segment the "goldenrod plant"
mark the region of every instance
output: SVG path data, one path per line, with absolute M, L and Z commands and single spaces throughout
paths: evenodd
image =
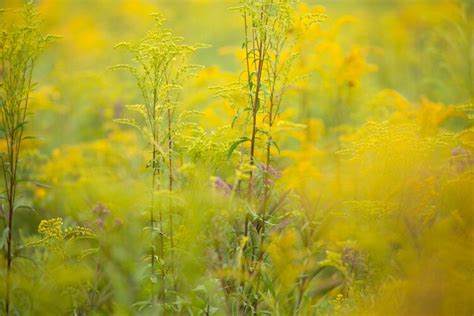
M 5 225 L 3 230 L 2 247 L 4 245 L 6 262 L 4 311 L 9 316 L 11 308 L 12 277 L 13 270 L 12 265 L 16 250 L 14 236 L 15 224 L 14 219 L 16 211 L 21 208 L 33 209 L 28 205 L 21 205 L 18 198 L 21 182 L 32 180 L 22 178 L 21 165 L 22 144 L 32 138 L 24 133 L 28 122 L 30 94 L 34 86 L 32 75 L 37 60 L 53 37 L 42 32 L 36 10 L 32 3 L 28 3 L 17 15 L 21 15 L 21 22 L 12 26 L 2 25 L 0 41 L 0 60 L 1 66 L 0 97 L 1 125 L 2 138 L 6 145 L 6 151 L 1 153 L 2 173 L 4 182 L 2 215 Z
M 280 120 L 282 107 L 286 102 L 285 94 L 304 76 L 291 70 L 297 55 L 294 42 L 313 24 L 321 22 L 325 17 L 321 14 L 306 14 L 298 16 L 295 11 L 295 1 L 240 1 L 239 6 L 232 8 L 242 15 L 244 39 L 242 45 L 244 65 L 244 70 L 238 83 L 219 89 L 219 95 L 233 102 L 236 113 L 232 121 L 232 127 L 240 129 L 241 135 L 229 148 L 227 157 L 230 159 L 238 147 L 240 156 L 238 162 L 236 179 L 232 194 L 244 199 L 245 217 L 242 230 L 234 237 L 240 241 L 236 259 L 242 274 L 235 290 L 239 295 L 238 309 L 240 313 L 258 313 L 259 303 L 263 292 L 268 290 L 262 286 L 262 266 L 267 265 L 267 240 L 270 228 L 288 216 L 282 208 L 287 201 L 288 192 L 280 192 L 275 183 L 282 174 L 274 165 L 274 156 L 280 149 L 274 134 L 284 125 L 299 128 L 304 126 Z M 301 34 L 292 34 L 298 24 Z
M 177 108 L 180 102 L 179 98 L 182 87 L 182 82 L 190 76 L 194 70 L 200 67 L 188 63 L 188 56 L 203 45 L 186 45 L 182 43 L 183 39 L 174 35 L 170 30 L 165 28 L 163 15 L 154 14 L 154 29 L 148 33 L 143 39 L 136 43 L 119 43 L 115 48 L 124 48 L 132 53 L 134 65 L 120 64 L 113 67 L 113 69 L 127 69 L 135 78 L 144 104 L 126 105 L 126 109 L 139 113 L 141 122 L 137 122 L 134 118 L 116 119 L 116 121 L 136 127 L 141 131 L 147 142 L 151 153 L 147 165 L 151 174 L 151 197 L 149 213 L 150 249 L 150 264 L 151 298 L 150 302 L 154 310 L 157 298 L 161 303 L 160 311 L 165 312 L 167 292 L 172 289 L 177 290 L 177 279 L 175 268 L 174 214 L 172 200 L 175 173 L 174 160 L 177 156 L 174 144 L 174 139 L 178 125 L 176 124 Z M 163 217 L 165 204 L 167 208 L 168 218 Z M 159 285 L 159 293 L 156 293 L 156 285 Z M 166 187 L 168 197 L 163 192 Z M 160 201 L 167 199 L 168 203 Z

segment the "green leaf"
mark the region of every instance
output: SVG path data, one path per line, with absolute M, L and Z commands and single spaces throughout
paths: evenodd
M 25 255 L 14 255 L 12 259 L 12 260 L 19 259 L 23 259 L 29 261 L 35 265 L 37 267 L 39 267 L 38 263 L 33 259 Z
M 234 116 L 232 121 L 231 123 L 231 127 L 233 128 L 235 123 L 240 116 L 242 112 L 242 110 L 238 110 L 238 111 L 235 116 Z
M 44 138 L 33 136 L 26 136 L 21 139 L 23 140 L 40 140 L 44 139 Z
M 17 205 L 16 207 L 15 205 L 14 211 L 18 210 L 19 209 L 25 209 L 31 211 L 37 215 L 39 215 L 37 211 L 32 207 L 27 205 Z
M 37 186 L 47 188 L 51 188 L 53 187 L 49 185 L 37 180 L 31 179 L 19 179 L 15 182 L 19 183 L 22 182 L 27 182 L 35 184 Z
M 241 137 L 241 138 L 234 142 L 229 148 L 227 154 L 227 160 L 229 160 L 232 154 L 237 147 L 241 144 L 245 142 L 246 142 L 251 140 L 247 137 Z
M 272 143 L 277 150 L 280 155 L 280 149 L 277 143 L 272 139 L 271 140 L 271 145 Z
M 207 308 L 209 315 L 213 315 L 219 311 L 219 308 L 212 306 L 210 306 Z
M 28 121 L 24 121 L 20 123 L 14 128 L 13 132 L 14 130 L 14 132 L 19 129 L 23 129 L 23 128 L 27 123 L 28 125 Z
M 132 307 L 134 307 L 138 308 L 138 311 L 142 311 L 146 308 L 148 308 L 152 305 L 150 301 L 140 301 L 133 304 L 132 303 Z
M 268 136 L 269 135 L 268 131 L 262 129 L 257 127 L 256 129 L 257 133 L 261 133 Z
M 202 285 L 199 285 L 192 290 L 195 292 L 200 292 L 207 293 L 207 289 Z
M 46 183 L 36 180 L 31 179 L 28 181 L 36 185 L 37 186 L 45 188 L 52 188 L 54 187 Z
M 258 98 L 256 99 L 255 112 L 258 112 L 260 107 L 260 99 Z
M 0 240 L 0 249 L 4 249 L 3 248 L 7 243 L 8 233 L 9 229 L 7 226 L 3 231 L 2 236 Z

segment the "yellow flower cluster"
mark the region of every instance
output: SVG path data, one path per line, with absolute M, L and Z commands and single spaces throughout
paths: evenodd
M 42 220 L 40 223 L 38 227 L 38 231 L 39 233 L 44 235 L 46 239 L 52 239 L 61 240 L 65 237 L 63 237 L 63 232 L 62 228 L 63 224 L 63 219 L 61 218 L 52 218 L 54 219 Z
M 44 236 L 44 240 L 48 240 L 52 239 L 57 240 L 64 240 L 84 238 L 91 237 L 95 236 L 93 232 L 90 228 L 79 226 L 72 227 L 68 227 L 63 230 L 63 219 L 58 217 L 59 218 L 55 218 L 41 221 L 38 227 L 38 232 Z
M 77 227 L 69 227 L 64 230 L 64 238 L 67 239 L 76 239 L 83 238 L 92 237 L 95 235 L 94 234 L 90 228 L 79 226 L 75 226 Z

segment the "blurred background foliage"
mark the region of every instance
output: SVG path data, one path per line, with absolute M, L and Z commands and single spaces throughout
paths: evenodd
M 268 239 L 269 264 L 263 267 L 267 282 L 272 283 L 262 295 L 262 310 L 277 315 L 472 315 L 474 311 L 474 209 L 474 105 L 474 2 L 470 0 L 369 0 L 307 1 L 296 6 L 297 14 L 322 13 L 328 17 L 296 40 L 295 46 L 299 53 L 292 70 L 307 76 L 290 84 L 275 135 L 280 151 L 273 166 L 281 173 L 276 190 L 288 194 L 281 222 L 272 229 Z M 226 314 L 224 295 L 219 280 L 232 274 L 232 266 L 220 266 L 219 250 L 243 242 L 229 237 L 236 223 L 242 218 L 242 207 L 229 207 L 229 197 L 214 187 L 215 179 L 234 184 L 236 161 L 225 159 L 229 147 L 238 135 L 230 126 L 236 110 L 227 99 L 219 98 L 212 87 L 223 86 L 238 80 L 243 70 L 243 29 L 240 15 L 228 8 L 236 4 L 229 0 L 37 0 L 45 32 L 60 36 L 41 58 L 33 75 L 38 84 L 32 95 L 32 116 L 27 130 L 42 138 L 24 146 L 27 171 L 44 184 L 27 183 L 22 198 L 32 203 L 37 213 L 19 212 L 15 220 L 17 238 L 27 256 L 41 262 L 41 274 L 31 260 L 18 260 L 14 303 L 21 315 L 96 315 L 148 313 L 146 309 L 138 311 L 148 289 L 140 286 L 147 275 L 141 259 L 147 246 L 147 234 L 143 230 L 149 198 L 146 144 L 135 130 L 112 121 L 125 115 L 125 105 L 141 102 L 135 82 L 124 73 L 110 70 L 111 65 L 127 62 L 127 56 L 113 48 L 117 42 L 137 40 L 151 27 L 153 11 L 164 14 L 167 26 L 190 43 L 210 44 L 192 55 L 192 62 L 204 66 L 195 77 L 184 83 L 181 109 L 203 112 L 191 118 L 196 128 L 181 135 L 180 146 L 186 154 L 179 160 L 176 171 L 180 189 L 174 198 L 179 218 L 175 234 L 181 250 L 179 268 L 185 294 L 173 309 L 185 314 Z M 65 227 L 90 227 L 95 238 L 83 240 L 55 239 L 54 244 L 37 244 L 42 232 L 36 229 L 42 220 L 61 217 Z M 16 8 L 24 1 L 0 0 L 0 7 Z M 63 249 L 60 256 L 51 249 Z

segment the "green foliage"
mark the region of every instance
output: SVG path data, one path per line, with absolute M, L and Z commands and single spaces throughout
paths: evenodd
M 2 24 L 0 39 L 0 65 L 2 73 L 0 88 L 0 99 L 1 131 L 3 140 L 6 144 L 6 152 L 1 152 L 2 173 L 4 182 L 5 206 L 2 210 L 4 222 L 4 234 L 6 231 L 6 250 L 5 255 L 7 263 L 6 276 L 6 287 L 4 305 L 6 314 L 10 315 L 11 275 L 12 263 L 15 252 L 15 245 L 13 239 L 14 226 L 13 221 L 15 211 L 21 207 L 33 209 L 29 206 L 19 205 L 17 201 L 19 176 L 21 145 L 27 138 L 23 135 L 26 126 L 30 93 L 33 87 L 32 74 L 36 61 L 47 45 L 54 37 L 43 34 L 40 29 L 40 23 L 37 18 L 37 13 L 32 3 L 28 3 L 21 12 L 23 21 L 21 25 L 15 25 L 9 29 Z
M 182 38 L 173 35 L 171 31 L 164 27 L 164 18 L 158 14 L 153 15 L 155 23 L 154 29 L 136 44 L 124 43 L 117 44 L 115 48 L 124 48 L 132 54 L 132 60 L 136 65 L 118 64 L 111 69 L 127 69 L 135 78 L 144 104 L 126 105 L 127 109 L 138 114 L 142 123 L 138 123 L 133 119 L 118 119 L 117 122 L 134 126 L 142 132 L 151 150 L 151 157 L 147 165 L 151 170 L 152 177 L 151 184 L 151 195 L 148 230 L 150 231 L 150 268 L 151 294 L 149 303 L 139 304 L 140 310 L 146 307 L 151 307 L 152 311 L 156 312 L 157 297 L 160 302 L 160 310 L 165 313 L 168 308 L 167 292 L 172 293 L 177 291 L 177 275 L 175 275 L 175 255 L 173 198 L 171 194 L 175 188 L 173 162 L 176 157 L 174 142 L 178 129 L 186 126 L 182 119 L 184 115 L 180 114 L 177 122 L 175 122 L 175 115 L 178 108 L 180 92 L 182 88 L 182 82 L 190 76 L 199 66 L 186 63 L 189 55 L 205 45 L 188 45 L 182 44 Z M 160 194 L 162 175 L 166 169 L 168 174 L 167 188 L 170 194 Z M 168 199 L 168 220 L 166 229 L 163 211 L 163 199 Z M 158 283 L 160 289 L 158 295 L 155 288 Z M 158 218 L 155 214 L 155 208 L 158 208 Z
M 17 315 L 473 315 L 473 264 L 474 147 L 471 45 L 473 6 L 463 1 L 394 1 L 367 4 L 351 1 L 327 2 L 327 7 L 293 0 L 179 1 L 116 0 L 80 1 L 42 0 L 18 10 L 1 10 L 0 65 L 0 147 L 4 184 L 0 199 L 0 313 Z M 59 44 L 45 51 L 52 38 L 42 30 L 63 35 Z M 213 43 L 214 49 L 202 44 L 188 45 L 175 31 L 190 40 Z M 19 1 L 5 0 L 8 7 Z

